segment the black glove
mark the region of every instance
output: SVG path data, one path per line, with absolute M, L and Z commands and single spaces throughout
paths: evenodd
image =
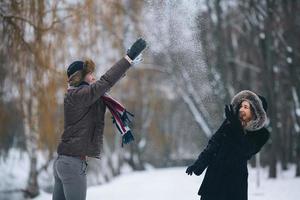
M 239 118 L 239 112 L 237 111 L 235 112 L 232 105 L 226 105 L 225 108 L 225 113 L 226 119 L 227 119 L 234 130 L 239 132 L 240 131 L 242 130 L 242 126 Z
M 139 39 L 135 41 L 135 42 L 128 51 L 127 54 L 131 60 L 134 60 L 146 47 L 146 41 L 144 39 L 140 38 Z
M 186 169 L 186 172 L 188 175 L 192 175 L 193 171 L 194 173 L 195 167 L 196 166 L 192 165 L 190 166 Z

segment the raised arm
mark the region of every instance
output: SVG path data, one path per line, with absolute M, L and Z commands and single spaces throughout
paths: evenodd
M 98 80 L 94 83 L 86 87 L 84 87 L 80 88 L 73 93 L 74 97 L 75 100 L 80 101 L 81 105 L 88 106 L 92 105 L 95 101 L 96 101 L 116 83 L 125 73 L 129 68 L 130 67 L 132 62 L 146 47 L 146 41 L 141 38 L 134 43 L 128 51 L 126 56 L 120 60 L 115 64 Z
M 92 105 L 95 101 L 96 101 L 106 92 L 122 77 L 129 68 L 130 67 L 130 63 L 124 58 L 120 60 L 115 64 L 98 80 L 94 83 L 86 87 L 83 87 L 75 91 L 73 94 L 76 100 L 80 101 L 81 105 L 88 106 Z
M 252 156 L 258 152 L 259 152 L 262 147 L 267 141 L 269 139 L 270 135 L 269 131 L 265 128 L 261 128 L 260 130 L 250 132 L 248 137 L 246 135 L 240 121 L 239 122 L 237 111 L 235 114 L 232 106 L 226 106 L 225 110 L 226 116 L 230 124 L 229 125 L 230 129 L 229 133 L 230 137 L 232 140 L 234 145 L 231 147 L 235 149 L 235 150 L 238 156 L 249 160 Z

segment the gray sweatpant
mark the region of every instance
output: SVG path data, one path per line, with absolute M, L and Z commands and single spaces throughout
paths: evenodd
M 58 155 L 57 159 L 55 161 L 53 166 L 55 182 L 53 194 L 52 199 L 55 200 L 85 200 L 86 198 L 87 183 L 86 176 L 87 165 L 87 161 L 82 160 L 78 157 L 74 157 L 62 155 Z

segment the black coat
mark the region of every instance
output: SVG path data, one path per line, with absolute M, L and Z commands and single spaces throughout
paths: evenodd
M 248 178 L 247 162 L 252 156 L 258 152 L 267 141 L 270 136 L 270 134 L 266 128 L 262 128 L 256 131 L 246 131 L 245 134 L 237 133 L 226 120 L 225 120 L 217 132 L 210 139 L 206 148 L 202 151 L 197 160 L 194 164 L 195 168 L 194 173 L 199 176 L 208 166 L 205 176 L 198 193 L 205 200 L 247 200 Z

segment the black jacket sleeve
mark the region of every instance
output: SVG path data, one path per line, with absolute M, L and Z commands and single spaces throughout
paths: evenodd
M 216 132 L 210 139 L 205 149 L 202 151 L 193 165 L 194 165 L 194 173 L 199 176 L 210 163 L 214 156 L 215 157 L 216 156 L 222 141 L 224 130 L 226 127 L 227 122 L 225 119 L 224 121 L 220 127 Z
M 233 135 L 234 143 L 234 145 L 236 149 L 237 155 L 238 155 L 248 160 L 254 155 L 258 152 L 260 151 L 263 146 L 268 140 L 270 136 L 270 135 L 269 131 L 265 128 L 261 128 L 263 129 L 256 131 L 247 132 L 247 136 L 246 134 L 242 134 L 236 133 Z

